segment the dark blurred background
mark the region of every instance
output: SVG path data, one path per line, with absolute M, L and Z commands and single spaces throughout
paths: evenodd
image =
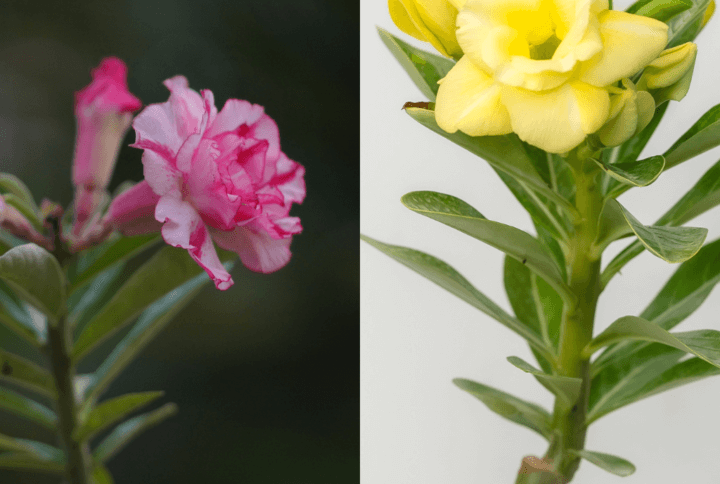
M 71 168 L 75 131 L 72 94 L 90 82 L 90 71 L 104 56 L 118 56 L 129 66 L 129 89 L 146 104 L 166 102 L 168 93 L 161 81 L 183 73 L 194 90 L 212 89 L 219 109 L 229 97 L 261 104 L 279 126 L 283 152 L 306 167 L 307 199 L 290 213 L 301 217 L 304 232 L 293 240 L 291 264 L 271 275 L 254 274 L 238 263 L 232 273 L 236 284 L 224 293 L 209 285 L 111 386 L 106 398 L 133 391 L 166 390 L 163 402 L 177 402 L 180 413 L 139 437 L 108 464 L 117 484 L 156 483 L 239 483 L 310 484 L 359 482 L 359 262 L 358 252 L 359 186 L 359 3 L 327 0 L 158 1 L 142 0 L 75 2 L 5 0 L 0 7 L 0 171 L 16 174 L 29 185 L 38 203 L 44 196 L 67 206 L 72 199 Z M 142 180 L 141 150 L 127 147 L 135 138 L 131 129 L 121 151 L 110 190 L 125 180 Z M 47 439 L 47 435 L 1 412 L 0 433 Z M 0 471 L 0 483 L 56 483 L 59 479 L 30 473 Z

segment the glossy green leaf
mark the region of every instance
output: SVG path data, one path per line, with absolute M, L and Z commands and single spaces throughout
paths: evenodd
M 581 378 L 575 378 L 548 374 L 534 367 L 520 358 L 512 356 L 507 358 L 509 362 L 519 369 L 534 376 L 538 381 L 542 385 L 552 393 L 557 396 L 559 402 L 569 408 L 577 402 L 580 393 L 582 382 Z
M 522 262 L 532 271 L 540 276 L 562 296 L 564 300 L 570 303 L 574 302 L 574 296 L 564 281 L 557 265 L 541 244 L 535 238 L 519 229 L 501 223 L 488 220 L 478 213 L 474 216 L 466 213 L 458 213 L 458 206 L 468 204 L 452 196 L 427 191 L 409 193 L 403 196 L 401 200 L 404 205 L 416 212 L 452 227 L 504 252 L 508 255 Z
M 548 440 L 552 437 L 551 424 L 551 416 L 546 410 L 536 404 L 530 403 L 498 390 L 467 379 L 456 378 L 452 381 L 458 387 L 474 396 L 484 403 L 490 410 L 507 419 L 518 424 L 530 428 Z
M 63 470 L 65 461 L 63 453 L 60 449 L 40 442 L 24 439 L 13 438 L 8 436 L 0 435 L 0 449 L 4 449 L 12 451 L 0 454 L 0 468 L 11 469 L 20 469 L 35 470 L 47 472 L 58 472 Z
M 117 345 L 96 371 L 87 391 L 87 398 L 91 400 L 96 399 L 107 387 L 134 359 L 147 345 L 203 288 L 209 279 L 203 272 L 149 306 L 141 315 L 131 330 Z M 226 263 L 225 267 L 229 272 L 232 268 L 234 263 Z
M 560 155 L 546 152 L 541 149 L 522 141 L 521 142 L 533 166 L 546 184 L 555 192 L 568 201 L 574 201 L 576 189 L 575 177 L 570 166 L 564 158 Z
M 159 235 L 153 234 L 128 237 L 121 236 L 117 234 L 109 241 L 105 243 L 94 257 L 89 257 L 81 258 L 78 262 L 78 266 L 69 272 L 68 276 L 71 286 L 71 294 L 88 283 L 99 274 L 121 262 L 129 259 L 153 247 L 163 239 Z
M 691 8 L 693 5 L 692 1 L 688 0 L 652 0 L 636 10 L 635 14 L 657 19 L 663 22 L 666 22 L 675 16 Z
M 710 109 L 664 153 L 666 170 L 715 147 L 720 145 L 720 104 Z
M 483 294 L 473 287 L 461 274 L 444 262 L 430 255 L 412 249 L 383 243 L 361 234 L 361 239 L 406 266 L 488 315 L 524 338 L 535 348 L 546 354 L 548 350 L 544 345 L 540 336 L 531 329 L 508 314 Z
M 0 257 L 0 276 L 10 287 L 18 295 L 52 319 L 56 319 L 64 305 L 66 295 L 65 290 L 64 275 L 58 262 L 48 251 L 34 244 L 27 244 L 11 249 Z
M 133 418 L 117 426 L 96 448 L 93 453 L 93 458 L 102 463 L 106 462 L 119 452 L 123 448 L 133 439 L 145 431 L 153 427 L 169 417 L 177 413 L 178 409 L 174 403 L 168 403 L 155 410 Z
M 92 474 L 92 478 L 95 484 L 115 484 L 111 474 L 109 472 L 105 467 L 97 463 L 93 468 Z
M 0 387 L 0 409 L 4 410 L 32 421 L 52 430 L 56 429 L 57 418 L 56 414 L 50 409 L 21 394 L 15 392 L 7 388 Z
M 711 167 L 685 195 L 653 225 L 659 226 L 680 226 L 720 204 L 720 160 Z M 610 279 L 630 261 L 645 249 L 640 241 L 635 241 L 627 247 L 610 262 L 601 277 L 603 287 L 608 283 Z
M 455 63 L 448 59 L 416 48 L 404 42 L 378 26 L 378 32 L 383 42 L 423 94 L 430 100 L 434 101 L 438 90 L 438 81 L 446 76 Z
M 101 273 L 94 278 L 91 284 L 87 285 L 80 291 L 75 292 L 68 302 L 69 310 L 68 318 L 73 326 L 82 328 L 85 327 L 77 322 L 88 322 L 95 313 L 99 311 L 104 303 L 107 303 L 114 293 L 121 287 L 122 283 L 121 277 L 125 266 L 125 262 L 120 262 L 109 269 Z
M 529 188 L 551 200 L 574 217 L 578 217 L 577 210 L 566 200 L 547 185 L 534 168 L 522 144 L 516 135 L 471 137 L 461 132 L 447 133 L 437 125 L 433 111 L 420 108 L 407 108 L 405 112 L 421 124 L 485 160 L 491 165 L 508 174 L 520 182 L 527 184 Z
M 20 179 L 13 175 L 8 173 L 0 173 L 0 193 L 4 194 L 10 194 L 21 200 L 30 207 L 35 213 L 39 213 L 39 208 L 35 202 L 32 194 L 28 188 Z
M 600 159 L 593 159 L 606 173 L 620 182 L 634 186 L 645 186 L 649 185 L 657 179 L 663 170 L 665 163 L 664 158 L 658 155 L 646 159 L 630 162 L 619 162 L 614 164 L 610 164 Z
M 619 476 L 624 477 L 628 476 L 634 473 L 636 469 L 634 465 L 628 461 L 619 457 L 613 455 L 597 452 L 585 450 L 576 450 L 570 449 L 570 453 L 582 458 L 606 471 Z
M 0 319 L 7 327 L 26 340 L 35 346 L 42 345 L 47 341 L 47 322 L 46 318 L 36 311 L 32 315 L 28 304 L 18 297 L 15 293 L 5 282 L 0 279 Z
M 614 358 L 605 363 L 600 371 L 592 375 L 588 412 L 586 418 L 588 425 L 603 416 L 623 406 L 628 397 L 663 372 L 677 363 L 686 353 L 676 348 L 657 343 L 644 343 L 621 358 Z M 591 370 L 597 370 L 597 366 L 593 366 Z
M 624 237 L 634 234 L 621 209 L 619 203 L 611 203 L 605 202 L 598 225 L 598 234 L 596 240 L 594 241 L 592 250 L 596 256 L 599 256 L 609 244 Z
M 670 333 L 656 324 L 639 317 L 631 316 L 625 316 L 615 321 L 604 331 L 593 339 L 583 350 L 583 355 L 588 356 L 592 355 L 596 350 L 613 343 L 628 340 L 635 340 L 655 342 L 661 343 L 695 355 L 711 364 L 720 367 L 720 331 L 712 330 L 701 330 L 678 333 Z
M 131 276 L 108 303 L 95 315 L 78 337 L 74 349 L 73 358 L 79 359 L 119 329 L 129 323 L 151 304 L 202 272 L 203 270 L 188 254 L 186 250 L 167 246 L 160 250 Z M 219 252 L 220 261 L 226 261 L 238 258 L 235 253 Z
M 0 469 L 17 470 L 26 470 L 51 473 L 56 474 L 64 474 L 64 463 L 50 462 L 44 461 L 29 453 L 19 452 L 8 452 L 0 454 Z
M 668 33 L 668 42 L 666 49 L 677 46 L 689 41 L 693 41 L 702 29 L 701 22 L 711 0 L 692 0 L 692 7 L 677 15 L 667 22 L 669 28 Z
M 679 263 L 689 259 L 699 251 L 703 244 L 708 232 L 706 228 L 682 227 L 652 226 L 644 226 L 615 200 L 608 200 L 605 204 L 617 204 L 631 228 L 643 245 L 653 254 L 668 262 Z
M 29 361 L 16 355 L 0 349 L 0 380 L 4 380 L 36 392 L 49 397 L 54 397 L 55 393 L 54 383 L 52 377 L 48 371 Z
M 116 423 L 129 414 L 143 407 L 165 394 L 161 391 L 148 392 L 128 394 L 108 400 L 100 404 L 91 411 L 89 413 L 86 421 L 82 422 L 75 430 L 72 437 L 79 442 L 84 442 L 91 438 L 96 434 Z
M 5 194 L 3 197 L 4 202 L 8 205 L 16 209 L 24 218 L 28 220 L 31 224 L 38 232 L 42 233 L 44 230 L 43 226 L 38 214 L 28 202 L 12 194 Z

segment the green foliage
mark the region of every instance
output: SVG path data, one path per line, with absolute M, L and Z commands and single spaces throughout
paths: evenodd
M 51 430 L 55 430 L 57 422 L 57 417 L 55 412 L 43 405 L 25 396 L 15 392 L 9 389 L 0 387 L 0 409 L 1 409 L 39 424 Z
M 20 179 L 13 175 L 8 173 L 0 173 L 0 192 L 4 197 L 11 195 L 18 200 L 22 201 L 25 205 L 29 207 L 34 214 L 39 214 L 39 209 L 32 194 L 28 188 Z
M 558 401 L 567 408 L 570 408 L 577 400 L 580 394 L 582 380 L 578 378 L 567 377 L 549 374 L 539 370 L 518 357 L 512 356 L 507 358 L 509 362 L 519 369 L 534 376 L 538 381 L 542 385 L 552 393 L 558 397 Z
M 573 303 L 574 297 L 564 281 L 558 267 L 545 249 L 535 238 L 519 229 L 498 222 L 494 222 L 486 219 L 475 210 L 476 215 L 458 212 L 458 206 L 467 206 L 466 203 L 454 197 L 434 192 L 423 191 L 408 193 L 402 197 L 402 203 L 407 207 L 416 212 L 452 227 L 504 252 L 524 264 L 532 271 L 541 277 L 568 302 Z
M 619 476 L 624 477 L 628 476 L 634 473 L 636 469 L 634 465 L 628 461 L 619 457 L 603 453 L 584 450 L 570 450 L 570 453 L 582 458 L 606 471 Z
M 651 0 L 646 2 L 642 5 L 634 4 L 628 9 L 628 13 L 633 13 L 666 22 L 677 15 L 691 8 L 694 3 L 690 0 Z
M 104 402 L 97 406 L 88 413 L 87 417 L 75 430 L 73 437 L 76 441 L 85 441 L 90 439 L 99 432 L 119 421 L 129 414 L 150 403 L 163 395 L 163 391 L 149 392 L 129 394 L 114 398 Z
M 55 397 L 55 390 L 52 377 L 48 371 L 32 362 L 4 350 L 0 349 L 0 380 L 4 380 L 27 389 L 31 390 L 44 396 Z
M 551 422 L 551 416 L 546 410 L 535 404 L 517 398 L 501 391 L 467 379 L 456 378 L 452 381 L 458 387 L 479 399 L 491 410 L 504 418 L 533 430 L 548 440 L 552 437 Z
M 702 153 L 720 145 L 720 105 L 716 105 L 708 111 L 687 131 L 662 155 L 665 157 L 665 170 L 671 168 Z
M 673 18 L 667 23 L 669 27 L 668 34 L 668 43 L 666 47 L 668 49 L 694 40 L 702 29 L 702 20 L 711 0 L 691 0 L 692 6 Z
M 377 29 L 381 39 L 415 84 L 428 99 L 434 101 L 438 90 L 438 81 L 446 76 L 455 63 L 448 59 L 416 48 L 399 39 L 383 29 L 378 27 Z
M 665 163 L 664 158 L 658 155 L 646 159 L 629 162 L 619 162 L 614 164 L 610 164 L 600 159 L 594 161 L 600 165 L 611 177 L 625 184 L 636 186 L 647 186 L 654 182 L 659 176 L 663 170 Z M 607 195 L 613 196 L 612 192 Z

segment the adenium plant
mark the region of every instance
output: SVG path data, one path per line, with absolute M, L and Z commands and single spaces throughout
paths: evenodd
M 665 172 L 720 144 L 720 108 L 712 107 L 667 150 L 641 159 L 640 155 L 664 115 L 670 101 L 681 101 L 690 88 L 698 47 L 693 41 L 708 23 L 715 7 L 711 0 L 639 0 L 625 11 L 614 10 L 611 2 L 584 0 L 388 0 L 389 15 L 400 30 L 434 47 L 440 55 L 422 50 L 379 28 L 382 40 L 426 98 L 409 102 L 402 108 L 415 121 L 488 162 L 531 217 L 536 233 L 526 232 L 504 222 L 488 220 L 480 211 L 453 195 L 431 191 L 414 191 L 401 197 L 406 207 L 504 252 L 504 286 L 512 311 L 502 308 L 476 288 L 454 268 L 434 256 L 362 236 L 366 242 L 455 295 L 518 334 L 530 346 L 536 364 L 511 355 L 508 362 L 533 377 L 554 395 L 555 405 L 549 410 L 473 380 L 457 378 L 454 383 L 504 418 L 531 429 L 548 441 L 546 454 L 522 458 L 516 483 L 570 483 L 584 460 L 622 477 L 635 471 L 626 459 L 584 447 L 590 425 L 606 414 L 653 394 L 720 373 L 720 330 L 670 331 L 702 304 L 720 278 L 720 240 L 706 243 L 707 229 L 684 225 L 720 203 L 720 161 L 653 225 L 630 213 L 617 199 L 628 190 L 649 185 Z M 600 332 L 594 330 L 599 297 L 616 273 L 644 249 L 679 268 L 641 314 L 622 316 Z M 629 238 L 631 243 L 603 268 L 602 256 L 609 244 Z M 450 172 L 451 160 L 442 165 Z
M 126 65 L 118 58 L 106 58 L 92 72 L 92 82 L 75 95 L 77 135 L 72 171 L 75 203 L 67 209 L 47 199 L 38 207 L 28 188 L 12 174 L 0 174 L 0 321 L 34 346 L 45 363 L 44 367 L 11 352 L 9 348 L 0 349 L 0 408 L 55 431 L 58 442 L 46 443 L 0 435 L 0 468 L 32 470 L 62 475 L 69 484 L 113 483 L 105 463 L 133 438 L 175 412 L 174 403 L 126 420 L 132 413 L 162 396 L 162 392 L 133 393 L 100 402 L 100 397 L 114 379 L 210 278 L 219 290 L 228 290 L 234 283 L 229 272 L 237 258 L 252 272 L 272 273 L 289 263 L 291 238 L 303 230 L 299 219 L 289 215 L 292 206 L 305 198 L 304 168 L 281 151 L 278 127 L 261 106 L 230 98 L 218 112 L 212 92 L 190 90 L 187 79 L 179 75 L 163 82 L 170 91 L 168 102 L 146 106 L 128 90 Z M 143 150 L 144 181 L 124 183 L 111 197 L 108 187 L 122 142 L 131 125 L 135 132 L 135 147 Z M 133 322 L 134 326 L 93 373 L 78 376 L 76 365 L 110 335 Z M 131 274 L 122 271 L 127 261 L 163 241 L 167 244 Z M 92 443 L 95 435 L 116 426 L 101 442 Z

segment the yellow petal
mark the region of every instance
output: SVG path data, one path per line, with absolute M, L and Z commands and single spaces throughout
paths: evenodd
M 392 20 L 402 31 L 420 40 L 427 41 L 440 52 L 447 57 L 455 56 L 459 57 L 462 53 L 455 37 L 455 22 L 458 10 L 447 0 L 388 0 L 388 6 Z
M 638 91 L 636 100 L 638 109 L 638 124 L 636 133 L 638 133 L 644 129 L 651 121 L 654 116 L 656 105 L 653 97 L 648 91 Z
M 580 79 L 584 82 L 600 87 L 605 86 L 625 77 L 630 77 L 654 60 L 662 51 L 667 43 L 667 25 L 657 20 L 623 12 L 609 10 L 603 12 L 599 15 L 600 33 L 603 43 L 603 50 L 597 56 L 583 62 Z
M 472 136 L 498 135 L 512 133 L 508 112 L 502 104 L 500 94 L 500 86 L 489 76 L 483 71 L 475 66 L 469 58 L 463 56 L 443 80 L 440 86 L 436 101 L 435 116 L 439 127 L 448 132 L 452 133 L 458 130 Z
M 555 153 L 564 153 L 575 147 L 585 139 L 586 135 L 599 129 L 607 120 L 609 109 L 609 96 L 607 91 L 581 82 L 571 81 L 551 91 L 536 92 L 514 87 L 504 87 L 502 91 L 502 101 L 509 113 L 513 130 L 523 140 L 548 152 Z
M 415 38 L 424 41 L 428 41 L 424 35 L 415 25 L 403 2 L 400 0 L 389 0 L 388 3 L 389 12 L 392 20 L 399 29 L 405 33 Z M 417 12 L 413 5 L 414 12 L 417 13 Z

